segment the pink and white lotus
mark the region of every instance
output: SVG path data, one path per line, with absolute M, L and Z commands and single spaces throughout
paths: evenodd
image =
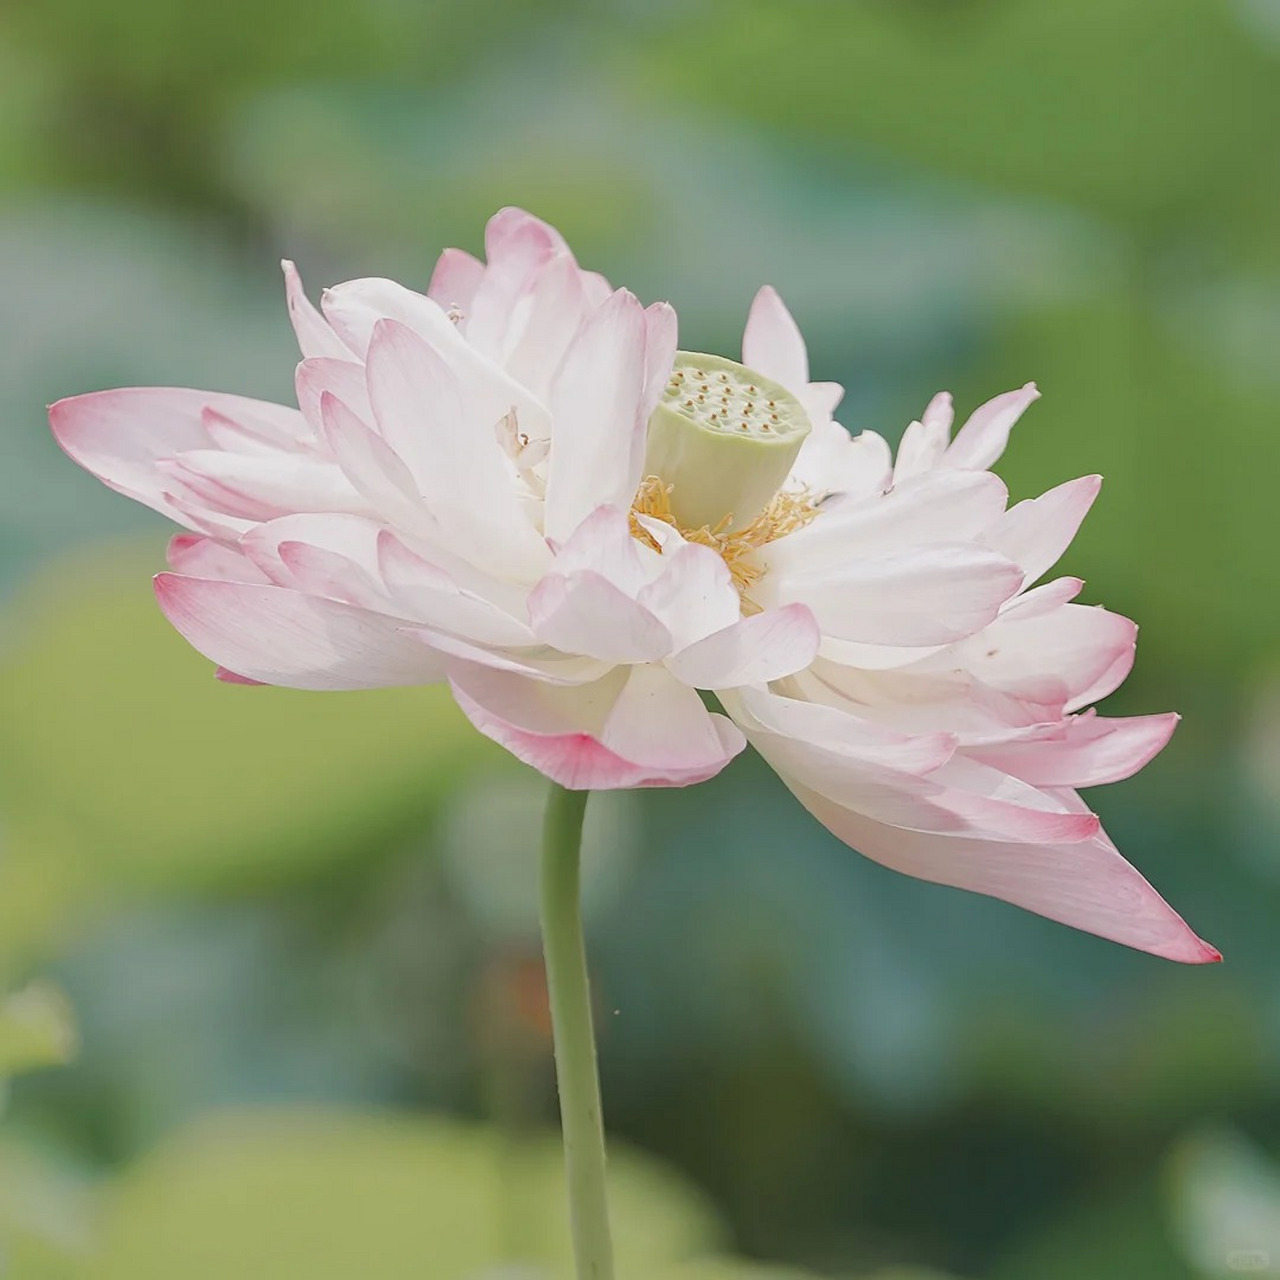
M 65 452 L 112 487 L 182 524 L 155 590 L 168 619 L 229 680 L 328 690 L 446 681 L 474 726 L 562 786 L 574 789 L 682 786 L 712 777 L 751 742 L 816 819 L 865 856 L 916 877 L 978 891 L 1154 954 L 1193 964 L 1220 959 L 1119 854 L 1077 791 L 1134 774 L 1167 743 L 1176 715 L 1107 719 L 1088 709 L 1120 684 L 1134 660 L 1135 626 L 1120 615 L 1077 603 L 1078 578 L 1041 580 L 1064 552 L 1099 490 L 1088 476 L 1011 507 L 992 466 L 1037 389 L 1030 384 L 980 406 L 953 437 L 951 398 L 940 394 L 906 431 L 896 456 L 874 431 L 852 437 L 832 419 L 842 388 L 810 380 L 804 340 L 776 292 L 762 288 L 747 319 L 741 362 L 677 350 L 677 316 L 581 269 L 560 234 L 527 213 L 507 208 L 488 223 L 485 261 L 446 249 L 424 295 L 384 279 L 358 279 L 325 291 L 319 311 L 308 302 L 292 264 L 285 263 L 288 306 L 301 350 L 295 408 L 193 389 L 116 389 L 62 400 L 49 413 Z

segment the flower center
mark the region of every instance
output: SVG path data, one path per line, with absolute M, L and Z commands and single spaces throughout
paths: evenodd
M 681 530 L 705 528 L 731 534 L 747 530 L 767 511 L 788 476 L 811 425 L 800 401 L 781 385 L 733 361 L 712 355 L 679 352 L 662 399 L 649 420 L 644 474 L 658 478 L 666 487 L 670 515 Z

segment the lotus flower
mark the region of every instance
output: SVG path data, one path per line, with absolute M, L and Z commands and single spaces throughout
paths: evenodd
M 936 396 L 896 451 L 872 430 L 853 437 L 832 418 L 842 388 L 810 380 L 805 342 L 772 288 L 755 296 L 739 362 L 677 350 L 677 317 L 580 268 L 560 234 L 529 214 L 508 208 L 487 225 L 485 264 L 454 248 L 442 254 L 425 295 L 384 279 L 358 279 L 327 290 L 317 311 L 285 262 L 288 307 L 301 350 L 295 409 L 224 394 L 161 388 L 113 390 L 66 399 L 51 407 L 52 428 L 66 453 L 109 485 L 182 524 L 155 589 L 166 617 L 230 681 L 333 690 L 447 681 L 470 722 L 530 766 L 572 790 L 686 785 L 713 777 L 750 741 L 814 817 L 863 855 L 911 875 L 984 893 L 1131 946 L 1186 963 L 1218 959 L 1113 846 L 1076 790 L 1128 777 L 1165 746 L 1177 716 L 1106 719 L 1087 709 L 1121 683 L 1133 662 L 1135 625 L 1119 615 L 1077 604 L 1078 578 L 1042 580 L 1069 544 L 1100 488 L 1092 475 L 1008 508 L 1006 488 L 989 469 L 1037 392 L 1031 383 L 980 406 L 953 437 L 951 398 Z

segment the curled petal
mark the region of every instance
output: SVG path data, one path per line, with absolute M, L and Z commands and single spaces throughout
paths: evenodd
M 1191 964 L 1216 962 L 1222 958 L 1217 949 L 1199 939 L 1101 831 L 1088 840 L 1067 844 L 996 843 L 972 838 L 904 830 L 878 822 L 804 787 L 788 783 L 797 798 L 833 834 L 865 856 L 902 873 L 998 898 L 1065 924 L 1168 959 Z

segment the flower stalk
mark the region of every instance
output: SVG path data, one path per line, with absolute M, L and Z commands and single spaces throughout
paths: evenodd
M 613 1280 L 614 1270 L 606 1191 L 605 1147 L 597 1060 L 581 913 L 580 874 L 581 835 L 589 792 L 569 790 L 552 783 L 546 808 L 541 873 L 541 923 L 552 1024 L 570 1209 L 571 1232 L 578 1280 Z

